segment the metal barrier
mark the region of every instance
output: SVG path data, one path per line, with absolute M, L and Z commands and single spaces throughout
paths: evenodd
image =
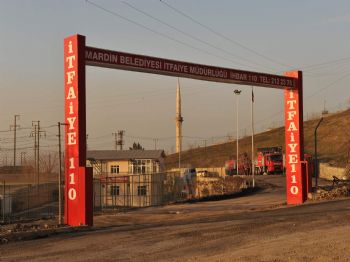
M 56 215 L 58 211 L 58 187 L 57 183 L 45 183 L 37 185 L 27 184 L 7 184 L 2 181 L 0 188 L 0 221 L 3 223 L 10 223 L 20 221 L 38 219 L 52 217 Z
M 106 174 L 94 180 L 94 212 L 101 212 L 116 211 L 126 209 L 165 205 L 171 203 L 192 199 L 197 199 L 220 195 L 226 195 L 238 192 L 243 188 L 249 187 L 249 177 L 240 176 L 228 177 L 194 177 L 190 179 L 187 177 L 182 177 L 175 172 L 165 173 L 116 175 Z M 59 205 L 58 182 L 52 182 L 39 184 L 17 183 L 8 184 L 4 182 L 0 183 L 0 223 L 4 224 L 50 218 L 56 218 L 58 223 Z M 64 202 L 62 198 L 61 205 L 61 210 L 64 210 Z M 64 186 L 62 182 L 61 187 L 64 193 Z
M 179 191 L 174 190 L 175 181 L 181 179 L 176 179 L 176 174 L 158 173 L 154 174 L 133 174 L 118 176 L 106 176 L 94 179 L 94 207 L 95 211 L 100 211 L 110 209 L 116 209 L 129 208 L 153 206 L 163 205 L 177 199 L 180 194 Z
M 158 206 L 190 199 L 197 199 L 221 195 L 227 195 L 238 192 L 250 186 L 251 180 L 251 176 L 217 177 L 194 177 L 189 179 L 188 177 L 180 177 L 179 173 L 157 173 L 153 174 L 140 174 L 118 175 L 104 174 L 103 176 L 94 179 L 94 211 L 104 211 L 116 209 L 137 208 L 151 206 Z

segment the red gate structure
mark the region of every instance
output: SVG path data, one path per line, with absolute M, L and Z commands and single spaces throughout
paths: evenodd
M 85 36 L 79 35 L 74 35 L 64 39 L 65 105 L 65 121 L 67 125 L 65 133 L 65 223 L 72 226 L 93 225 L 93 192 L 92 169 L 86 166 L 86 107 L 85 70 L 86 66 L 94 66 L 180 77 L 196 79 L 208 81 L 275 88 L 285 90 L 285 120 L 286 166 L 287 204 L 302 204 L 307 198 L 306 176 L 302 166 L 304 155 L 303 126 L 303 92 L 302 71 L 287 71 L 284 76 L 239 70 L 191 63 L 160 58 L 95 48 L 85 45 Z

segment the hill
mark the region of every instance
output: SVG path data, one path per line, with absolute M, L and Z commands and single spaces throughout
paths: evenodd
M 345 166 L 349 158 L 350 142 L 350 108 L 348 110 L 326 116 L 317 131 L 318 143 L 318 157 L 321 162 L 327 162 L 333 165 L 340 166 Z M 224 143 L 205 147 L 196 148 L 181 152 L 181 163 L 182 167 L 215 167 L 224 166 L 224 162 L 230 158 L 235 157 L 236 153 L 236 141 Z M 254 151 L 259 147 L 272 146 L 276 146 L 280 145 L 285 147 L 284 134 L 284 126 L 272 130 L 257 134 L 254 137 L 255 142 Z M 314 155 L 314 131 L 319 119 L 304 121 L 304 130 L 305 152 Z M 250 157 L 251 153 L 251 136 L 239 139 L 239 153 L 247 152 Z M 178 167 L 178 153 L 166 156 L 166 168 L 174 168 Z

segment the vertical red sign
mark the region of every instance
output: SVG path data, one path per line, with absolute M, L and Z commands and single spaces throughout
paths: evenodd
M 302 73 L 299 71 L 292 71 L 287 73 L 284 75 L 297 78 L 297 89 L 289 90 L 291 89 L 285 89 L 285 140 L 286 144 L 285 148 L 286 166 L 286 176 L 287 204 L 301 204 L 306 200 L 305 185 L 305 176 L 301 161 L 303 161 L 304 156 L 303 147 L 304 149 L 303 132 L 303 119 L 302 112 L 303 114 L 302 82 Z
M 92 225 L 93 208 L 92 195 L 92 174 L 91 169 L 86 168 L 86 132 L 85 73 L 85 36 L 76 35 L 64 39 L 64 57 L 65 91 L 65 121 L 66 125 L 65 134 L 65 223 L 72 226 L 88 225 Z

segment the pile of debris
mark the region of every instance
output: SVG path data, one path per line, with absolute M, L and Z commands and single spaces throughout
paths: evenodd
M 327 186 L 320 187 L 315 191 L 317 192 L 312 193 L 311 198 L 313 200 L 321 200 L 325 199 L 326 200 L 330 200 L 345 197 L 349 197 L 350 195 L 350 184 L 337 184 L 339 185 Z
M 1 225 L 0 228 L 0 245 L 5 244 L 12 240 L 21 240 L 35 238 L 34 236 L 38 235 L 42 236 L 42 232 L 54 231 L 60 228 L 62 226 L 57 225 L 56 221 L 51 220 L 47 221 L 42 220 L 44 221 L 38 221 L 35 223 L 18 223 L 5 225 Z

